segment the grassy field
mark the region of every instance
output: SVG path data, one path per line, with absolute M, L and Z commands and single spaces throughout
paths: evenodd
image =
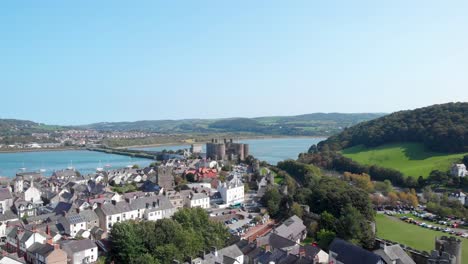
M 411 224 L 396 219 L 392 219 L 385 215 L 379 214 L 376 216 L 377 230 L 377 237 L 400 243 L 411 247 L 418 250 L 423 250 L 429 252 L 435 248 L 435 238 L 446 234 L 442 232 L 431 230 Z M 468 261 L 468 239 L 460 238 L 463 242 L 462 247 L 462 258 L 464 261 Z
M 452 154 L 439 153 L 426 150 L 422 144 L 416 143 L 399 143 L 397 144 L 390 144 L 372 148 L 368 148 L 361 146 L 357 146 L 345 149 L 342 152 L 343 155 L 360 163 L 370 165 L 376 165 L 387 168 L 392 168 L 400 171 L 407 176 L 419 177 L 420 176 L 427 177 L 432 170 L 438 170 L 445 171 L 449 170 L 452 163 L 460 159 L 468 153 Z

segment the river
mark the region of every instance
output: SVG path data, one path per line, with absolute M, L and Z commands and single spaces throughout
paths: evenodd
M 34 152 L 0 153 L 0 176 L 13 177 L 22 167 L 29 171 L 38 171 L 41 169 L 45 169 L 44 175 L 50 175 L 56 170 L 60 170 L 72 166 L 84 174 L 95 172 L 96 168 L 100 167 L 105 168 L 120 168 L 135 164 L 142 166 L 146 166 L 150 164 L 152 160 L 137 158 L 131 158 L 126 156 L 82 150 L 65 150 L 67 151 Z M 250 151 L 252 155 L 261 160 L 264 160 L 272 164 L 285 159 L 296 159 L 299 153 L 307 151 L 310 146 L 324 140 L 324 138 L 269 138 L 267 139 L 262 139 L 240 140 L 240 142 L 250 144 Z M 165 146 L 142 148 L 137 149 L 160 151 L 164 149 L 171 150 L 176 150 L 191 147 L 188 145 L 173 145 L 169 146 Z

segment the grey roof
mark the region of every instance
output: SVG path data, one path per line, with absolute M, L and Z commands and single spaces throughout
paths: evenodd
M 76 224 L 86 222 L 86 218 L 85 220 L 80 214 L 68 214 L 70 215 L 66 215 L 65 217 L 71 225 L 72 224 Z
M 16 214 L 9 210 L 5 211 L 4 210 L 3 214 L 0 214 L 0 221 L 17 220 L 18 218 L 18 216 Z
M 236 244 L 229 246 L 222 249 L 218 250 L 218 255 L 216 256 L 212 253 L 205 255 L 203 263 L 208 264 L 221 263 L 232 264 L 236 262 L 235 259 L 243 254 L 242 252 Z
M 390 246 L 385 246 L 384 249 L 380 249 L 373 252 L 382 257 L 384 260 L 392 262 L 395 261 L 400 261 L 397 263 L 406 264 L 415 264 L 414 260 L 398 245 L 394 245 Z
M 122 202 L 112 203 L 108 203 L 102 204 L 100 208 L 104 214 L 108 216 L 109 215 L 121 214 L 122 213 L 131 211 L 135 210 L 130 207 L 130 204 L 125 201 L 120 201 Z
M 93 221 L 98 220 L 98 217 L 96 213 L 92 210 L 84 210 L 79 213 L 87 222 L 89 222 Z
M 46 243 L 46 244 L 36 242 L 28 248 L 28 251 L 32 253 L 36 254 L 36 253 L 42 256 L 46 256 L 50 254 L 50 253 L 54 251 L 54 246 L 51 245 Z
M 312 258 L 312 259 L 322 250 L 317 246 L 309 245 L 305 245 L 304 247 L 303 245 L 303 250 L 305 253 L 305 257 Z
M 380 256 L 373 253 L 362 248 L 340 239 L 335 238 L 331 244 L 328 250 L 337 254 L 336 260 L 348 264 L 377 264 L 382 259 Z
M 33 232 L 32 232 L 28 230 L 24 229 L 24 232 L 19 235 L 21 236 L 20 241 L 21 243 L 25 243 L 32 235 L 33 237 Z
M 296 239 L 296 237 L 306 230 L 306 228 L 302 220 L 297 216 L 295 215 L 283 222 L 283 224 L 276 228 L 274 232 L 275 233 L 280 236 L 290 239 Z
M 72 204 L 70 203 L 63 202 L 59 202 L 56 206 L 53 211 L 57 214 L 61 214 L 69 212 L 72 207 Z
M 129 202 L 125 201 L 120 202 L 103 204 L 100 208 L 105 215 L 113 215 L 131 211 L 142 209 L 147 209 L 153 211 L 161 210 L 165 210 L 174 208 L 170 201 L 167 197 L 160 195 L 154 196 L 147 196 L 134 199 L 130 199 Z
M 296 242 L 284 237 L 278 235 L 274 233 L 271 233 L 269 239 L 269 245 L 273 248 L 282 249 L 291 248 L 297 246 L 299 246 Z
M 97 246 L 95 242 L 89 239 L 84 239 L 82 240 L 68 240 L 63 242 L 62 244 L 62 248 L 68 252 L 70 252 L 75 253 L 94 248 L 98 247 Z
M 7 199 L 13 199 L 13 197 L 9 189 L 7 188 L 0 188 L 0 201 L 3 201 Z

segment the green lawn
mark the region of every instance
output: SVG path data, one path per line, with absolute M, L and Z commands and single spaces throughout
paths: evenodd
M 442 232 L 431 230 L 411 224 L 398 220 L 391 219 L 385 215 L 379 214 L 376 216 L 377 230 L 377 237 L 400 243 L 418 250 L 423 250 L 429 252 L 435 248 L 435 238 L 446 234 Z M 466 262 L 468 259 L 468 239 L 460 238 L 463 242 L 462 249 L 462 257 Z
M 422 144 L 418 143 L 399 143 L 397 144 L 388 144 L 373 148 L 367 148 L 361 145 L 345 149 L 341 152 L 344 156 L 352 159 L 360 163 L 368 165 L 376 165 L 387 168 L 392 168 L 400 171 L 407 176 L 419 177 L 420 176 L 427 177 L 432 170 L 436 170 L 445 171 L 449 170 L 452 163 L 463 158 L 467 153 L 451 154 L 439 153 L 426 150 Z

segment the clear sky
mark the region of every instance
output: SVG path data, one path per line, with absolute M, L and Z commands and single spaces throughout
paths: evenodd
M 302 114 L 316 112 L 389 112 L 451 101 L 468 101 L 468 1 L 395 0 L 391 1 L 251 1 L 94 1 L 1 1 L 0 6 L 0 118 L 19 118 L 54 124 L 81 124 L 102 121 L 126 121 L 156 119 L 243 117 Z

